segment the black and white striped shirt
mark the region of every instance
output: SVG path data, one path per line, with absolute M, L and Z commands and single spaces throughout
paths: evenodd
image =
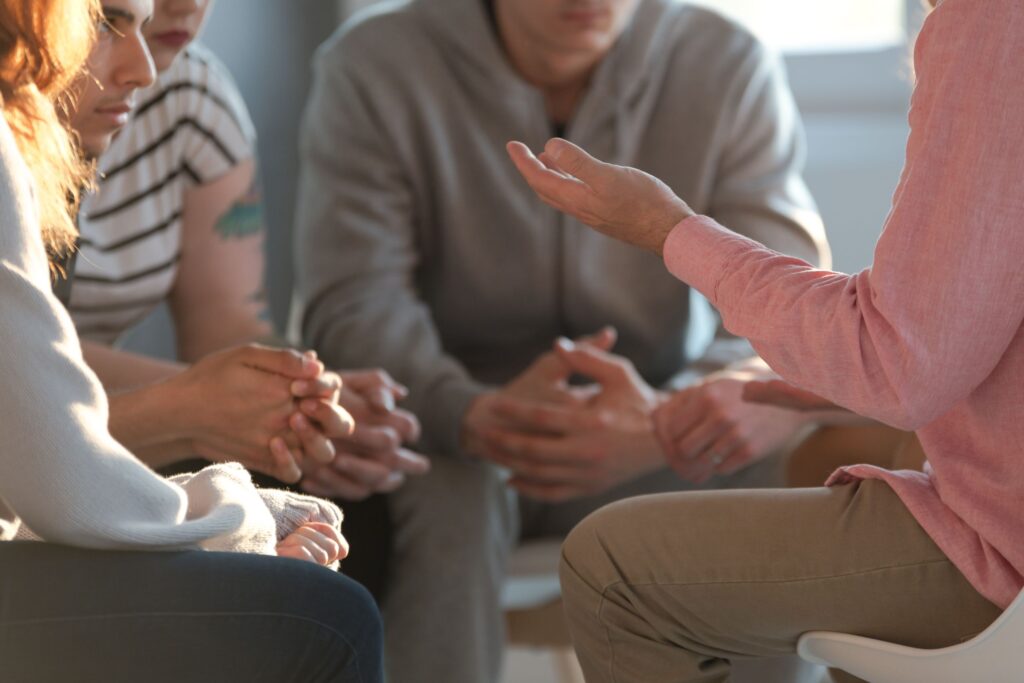
M 255 134 L 248 112 L 227 70 L 204 48 L 193 44 L 141 95 L 132 119 L 100 160 L 99 190 L 84 200 L 80 218 L 81 247 L 76 263 L 69 308 L 81 337 L 111 344 L 164 300 L 173 288 L 181 251 L 182 211 L 185 191 L 189 186 L 210 183 L 253 154 Z

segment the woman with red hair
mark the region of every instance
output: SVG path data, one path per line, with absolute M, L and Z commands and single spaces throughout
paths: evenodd
M 369 596 L 351 581 L 315 565 L 331 564 L 346 553 L 337 507 L 312 497 L 257 488 L 239 465 L 220 465 L 169 480 L 158 477 L 109 435 L 107 398 L 84 360 L 72 323 L 50 290 L 50 272 L 74 244 L 73 207 L 89 176 L 59 116 L 60 101 L 73 87 L 87 58 L 113 50 L 138 50 L 145 57 L 134 87 L 144 87 L 153 75 L 141 30 L 152 11 L 151 0 L 104 0 L 102 7 L 86 0 L 0 0 L 0 350 L 0 435 L 0 680 L 21 682 L 63 680 L 380 681 L 380 622 Z M 316 362 L 296 353 L 288 361 L 300 368 Z

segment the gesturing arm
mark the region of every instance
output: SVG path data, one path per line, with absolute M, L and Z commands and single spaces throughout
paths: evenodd
M 830 256 L 819 215 L 801 177 L 804 146 L 799 115 L 786 82 L 782 61 L 755 42 L 736 70 L 721 117 L 725 138 L 720 152 L 707 213 L 726 226 L 779 252 L 800 258 L 819 267 L 828 267 Z M 669 385 L 680 390 L 658 414 L 672 417 L 661 422 L 671 427 L 672 439 L 662 435 L 670 460 L 687 479 L 700 479 L 714 471 L 727 474 L 758 460 L 781 448 L 812 416 L 749 403 L 742 400 L 742 389 L 756 355 L 748 342 L 720 328 L 703 355 L 690 364 Z M 695 323 L 699 320 L 692 302 Z
M 913 102 L 907 164 L 872 268 L 854 276 L 817 270 L 801 260 L 781 255 L 694 214 L 661 182 L 634 169 L 602 164 L 568 143 L 554 140 L 538 160 L 519 144 L 509 146 L 515 161 L 532 186 L 546 201 L 610 235 L 664 254 L 670 271 L 708 296 L 732 332 L 749 338 L 765 360 L 786 379 L 846 408 L 904 429 L 917 429 L 943 414 L 977 388 L 994 370 L 1024 321 L 1024 274 L 1018 262 L 1024 243 L 1020 220 L 1024 204 L 1019 182 L 1024 156 L 1024 130 L 1017 115 L 1024 104 L 1024 86 L 1011 57 L 1024 49 L 1023 17 L 1012 0 L 994 0 L 981 12 L 974 3 L 946 0 L 930 17 L 916 48 L 919 79 Z
M 974 390 L 993 370 L 1024 319 L 1024 273 L 1019 266 L 1024 240 L 1019 221 L 1024 204 L 1019 183 L 1024 155 L 1024 130 L 1017 116 L 1024 101 L 1024 89 L 1012 56 L 1024 49 L 1019 6 L 1000 0 L 981 10 L 967 2 L 945 2 L 931 15 L 916 47 L 919 80 L 913 98 L 907 162 L 872 268 L 853 276 L 816 271 L 797 261 L 754 247 L 696 219 L 681 226 L 666 245 L 668 266 L 679 276 L 697 279 L 713 293 L 731 330 L 749 337 L 768 362 L 786 378 L 847 408 L 906 429 L 916 429 L 941 415 Z M 699 273 L 694 261 L 713 249 L 716 271 Z M 694 259 L 681 257 L 684 248 Z

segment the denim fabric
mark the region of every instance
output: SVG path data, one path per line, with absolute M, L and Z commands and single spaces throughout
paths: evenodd
M 377 683 L 382 681 L 381 619 L 371 598 L 363 588 L 341 575 L 309 563 L 273 557 L 195 551 L 164 553 L 90 551 L 39 543 L 0 542 L 0 681 L 23 683 L 67 681 L 81 682 L 268 683 Z

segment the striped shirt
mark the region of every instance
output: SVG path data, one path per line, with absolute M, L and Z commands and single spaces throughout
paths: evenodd
M 132 119 L 99 161 L 100 179 L 98 191 L 84 200 L 79 223 L 81 238 L 69 308 L 81 338 L 111 344 L 168 297 L 176 278 L 181 251 L 183 205 L 186 188 L 214 181 L 253 154 L 255 134 L 248 112 L 227 70 L 204 48 L 193 44 L 141 95 Z

